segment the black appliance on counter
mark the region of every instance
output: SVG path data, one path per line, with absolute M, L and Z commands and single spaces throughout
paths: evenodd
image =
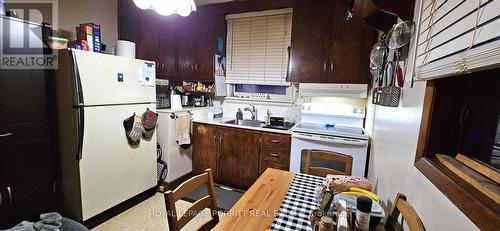
M 170 95 L 170 91 L 169 86 L 156 85 L 156 105 L 157 109 L 163 109 L 170 108 L 171 106 Z

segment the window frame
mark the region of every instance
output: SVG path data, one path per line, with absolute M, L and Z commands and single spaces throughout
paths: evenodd
M 497 214 L 500 214 L 500 205 L 496 203 L 492 200 L 473 187 L 434 158 L 429 158 L 426 154 L 426 147 L 430 129 L 435 93 L 435 87 L 432 81 L 427 81 L 424 97 L 422 116 L 414 164 L 415 167 L 428 179 L 460 210 L 478 227 L 482 230 L 496 230 L 500 225 L 500 219 Z

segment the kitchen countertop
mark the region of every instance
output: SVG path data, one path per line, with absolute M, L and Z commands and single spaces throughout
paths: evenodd
M 231 120 L 235 120 L 235 118 L 226 117 L 210 119 L 205 117 L 200 117 L 202 118 L 194 118 L 193 121 L 195 123 L 201 123 L 214 125 L 221 126 L 236 128 L 243 129 L 259 131 L 274 133 L 287 134 L 291 134 L 291 130 L 283 130 L 266 128 L 258 127 L 243 126 L 241 125 L 230 124 L 224 123 Z

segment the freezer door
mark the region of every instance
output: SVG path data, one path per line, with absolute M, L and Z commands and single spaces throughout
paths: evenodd
M 92 52 L 75 50 L 71 50 L 74 65 L 77 88 L 77 97 L 79 97 L 79 103 L 85 105 L 102 105 L 156 102 L 155 77 L 155 66 L 153 62 Z M 147 74 L 145 70 L 151 71 Z
M 127 141 L 123 124 L 123 120 L 135 114 L 140 116 L 148 109 L 155 111 L 155 104 L 138 104 L 134 105 L 89 107 L 84 107 L 84 130 L 82 155 L 79 163 L 80 169 L 80 175 L 82 210 L 82 216 L 84 221 L 152 187 L 157 184 L 156 167 L 156 131 L 150 141 L 142 138 L 139 145 L 135 147 L 130 146 Z

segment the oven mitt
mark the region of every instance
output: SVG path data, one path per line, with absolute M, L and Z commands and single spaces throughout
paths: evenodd
M 148 109 L 142 116 L 142 123 L 144 128 L 143 137 L 148 140 L 151 139 L 154 133 L 158 116 L 158 114 Z
M 124 127 L 126 134 L 127 139 L 129 144 L 132 145 L 138 145 L 140 141 L 141 136 L 144 129 L 141 122 L 140 123 L 141 117 L 137 116 L 133 115 L 133 116 L 126 118 L 123 122 Z

